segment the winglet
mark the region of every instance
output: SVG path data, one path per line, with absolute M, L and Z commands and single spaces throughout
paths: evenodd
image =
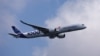
M 20 20 L 21 23 L 26 24 L 24 21 Z
M 20 22 L 29 26 L 34 26 L 32 25 L 27 23 L 21 20 L 20 21 Z
M 20 21 L 21 23 L 25 23 L 21 20 Z

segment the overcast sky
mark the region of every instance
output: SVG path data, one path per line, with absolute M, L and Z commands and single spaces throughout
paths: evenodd
M 0 0 L 0 56 L 100 56 L 100 33 L 100 21 L 100 1 L 98 0 L 41 0 L 43 1 L 39 0 Z M 74 24 L 84 24 L 88 27 L 84 30 L 83 30 L 72 32 L 66 33 L 66 38 L 62 39 L 54 38 L 56 39 L 50 39 L 46 37 L 37 38 L 33 39 L 19 39 L 13 38 L 13 37 L 8 35 L 9 31 L 10 32 L 14 33 L 13 32 L 11 28 L 12 25 L 14 25 L 23 32 L 35 30 L 30 27 L 24 25 L 19 22 L 19 20 L 22 20 L 26 22 L 40 26 L 46 27 L 49 28 L 53 28 L 61 26 L 66 26 Z

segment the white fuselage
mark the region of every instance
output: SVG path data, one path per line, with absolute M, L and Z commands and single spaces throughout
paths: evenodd
M 9 35 L 16 37 L 16 38 L 36 38 L 36 37 L 43 37 L 43 36 L 47 36 L 51 38 L 58 37 L 58 38 L 64 38 L 65 37 L 65 34 L 63 34 L 63 33 L 65 33 L 65 32 L 71 32 L 71 31 L 81 30 L 86 28 L 86 26 L 84 26 L 84 24 L 71 25 L 71 26 L 67 26 L 67 27 L 59 27 L 51 30 L 47 28 L 41 27 L 40 26 L 36 26 L 36 25 L 29 24 L 21 20 L 20 22 L 31 27 L 38 30 L 38 31 L 31 31 L 31 32 L 22 33 L 19 29 L 16 28 L 15 26 L 11 26 L 12 30 L 14 31 L 15 34 L 12 33 L 9 33 Z M 61 33 L 62 33 L 62 34 Z
M 33 31 L 24 33 L 23 34 L 27 37 L 31 38 L 36 37 L 40 37 L 45 35 L 41 32 L 39 31 L 35 32 L 37 31 Z
M 60 28 L 55 31 L 56 30 L 51 30 L 49 33 L 45 34 L 40 31 L 34 31 L 36 32 L 33 31 L 25 33 L 22 33 L 28 38 L 32 38 L 37 37 L 48 36 L 55 35 L 56 37 L 56 34 L 60 34 L 61 33 L 74 31 L 83 29 L 87 28 L 82 24 L 77 24 L 79 25 L 75 25 L 64 27 Z

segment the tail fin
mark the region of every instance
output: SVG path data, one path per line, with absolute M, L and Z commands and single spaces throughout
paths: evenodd
M 17 34 L 21 34 L 21 31 L 19 30 L 14 26 L 12 26 L 13 31 Z
M 20 32 L 15 26 L 12 26 L 13 31 L 17 34 L 8 33 L 8 34 L 13 36 L 17 38 L 19 37 L 23 37 L 26 38 L 26 37 L 22 32 L 21 34 L 21 30 Z

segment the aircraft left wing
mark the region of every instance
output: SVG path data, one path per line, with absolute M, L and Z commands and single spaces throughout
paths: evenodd
M 21 20 L 20 21 L 20 22 L 26 25 L 31 26 L 31 27 L 36 29 L 44 33 L 45 34 L 49 32 L 50 31 L 46 28 L 41 27 L 30 24 L 27 23 Z

